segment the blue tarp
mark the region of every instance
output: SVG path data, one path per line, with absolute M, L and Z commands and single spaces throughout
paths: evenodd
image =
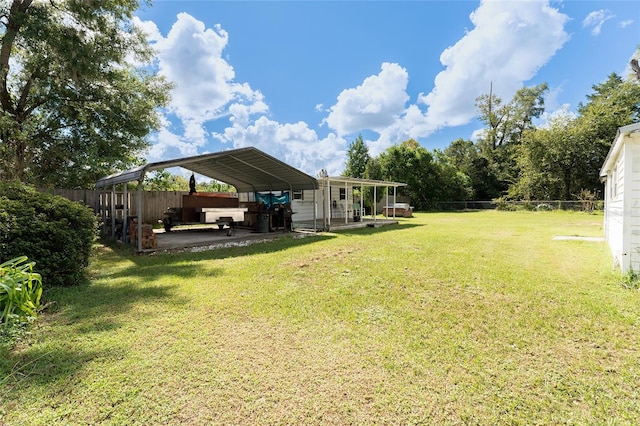
M 266 208 L 270 210 L 274 204 L 290 204 L 290 197 L 288 192 L 283 193 L 280 195 L 275 195 L 271 193 L 263 193 L 255 192 L 255 198 L 256 202 L 260 203 L 261 202 L 265 204 Z

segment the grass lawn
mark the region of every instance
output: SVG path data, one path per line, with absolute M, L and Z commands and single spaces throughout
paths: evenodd
M 394 226 L 329 233 L 300 239 L 286 237 L 273 242 L 198 253 L 135 255 L 126 250 L 101 247 L 92 262 L 90 285 L 49 291 L 45 297 L 54 302 L 39 318 L 31 336 L 0 357 L 0 424 L 21 425 L 82 424 L 194 424 L 198 425 L 327 424 L 639 424 L 640 418 L 640 292 L 622 287 L 620 274 L 613 272 L 607 243 L 551 240 L 554 235 L 603 236 L 603 216 L 564 212 L 482 212 L 419 214 Z

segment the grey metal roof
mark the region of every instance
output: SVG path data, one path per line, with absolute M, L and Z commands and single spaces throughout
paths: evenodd
M 314 189 L 319 188 L 317 179 L 300 171 L 273 157 L 253 147 L 247 147 L 207 154 L 151 163 L 99 179 L 96 184 L 97 187 L 106 187 L 116 184 L 142 180 L 147 172 L 155 170 L 173 167 L 182 167 L 199 174 L 234 186 L 238 192 L 243 192 Z
M 405 183 L 396 182 L 390 181 L 385 181 L 368 179 L 347 177 L 339 176 L 331 176 L 326 178 L 330 184 L 339 183 L 345 183 L 350 184 L 353 186 L 365 186 L 388 187 L 398 187 L 409 186 Z
M 640 123 L 635 123 L 625 126 L 619 127 L 615 138 L 613 142 L 602 166 L 600 172 L 600 177 L 603 178 L 607 176 L 609 170 L 613 169 L 613 164 L 616 158 L 618 152 L 622 146 L 622 139 L 632 133 L 640 132 Z

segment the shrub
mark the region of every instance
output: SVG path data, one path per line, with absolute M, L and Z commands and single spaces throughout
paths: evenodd
M 5 328 L 16 323 L 25 322 L 30 318 L 36 318 L 42 292 L 42 282 L 40 274 L 33 272 L 34 262 L 24 263 L 28 260 L 27 256 L 22 256 L 0 264 L 0 323 Z
M 90 209 L 80 203 L 70 201 L 62 197 L 37 192 L 34 188 L 15 182 L 0 183 L 0 251 L 6 259 L 26 255 L 36 263 L 38 272 L 42 275 L 44 287 L 50 287 L 74 285 L 82 281 L 89 262 L 92 247 L 97 235 L 97 224 L 96 217 Z

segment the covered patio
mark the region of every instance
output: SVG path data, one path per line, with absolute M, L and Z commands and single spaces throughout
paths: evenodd
M 319 187 L 316 179 L 253 147 L 246 147 L 209 154 L 151 163 L 105 177 L 98 180 L 96 186 L 101 193 L 95 208 L 102 218 L 104 223 L 111 221 L 111 237 L 116 238 L 116 216 L 122 217 L 122 241 L 127 242 L 130 217 L 126 183 L 137 182 L 138 194 L 138 203 L 136 211 L 143 212 L 141 191 L 143 179 L 148 172 L 175 167 L 181 167 L 204 176 L 234 186 L 238 193 L 248 193 L 286 191 L 314 190 Z M 143 229 L 143 221 L 137 221 L 137 250 L 142 253 Z M 116 185 L 122 185 L 124 193 L 122 204 L 115 204 Z
M 388 188 L 393 188 L 392 200 L 395 204 L 396 191 L 403 183 L 341 177 L 329 177 L 321 172 L 318 178 L 308 175 L 253 147 L 248 147 L 210 154 L 152 163 L 102 178 L 95 184 L 101 194 L 97 199 L 95 209 L 102 216 L 104 234 L 109 223 L 111 237 L 115 239 L 121 238 L 123 243 L 135 241 L 138 252 L 148 251 L 149 247 L 143 247 L 143 241 L 153 240 L 154 249 L 160 250 L 230 243 L 242 239 L 247 241 L 273 238 L 285 232 L 306 233 L 310 232 L 382 226 L 397 223 L 394 211 L 391 217 L 379 218 L 375 201 L 382 187 L 387 189 L 386 200 L 390 202 Z M 219 220 L 212 222 L 205 218 L 201 223 L 188 222 L 165 231 L 153 228 L 153 224 L 144 224 L 136 219 L 135 229 L 129 225 L 137 217 L 130 214 L 130 198 L 127 193 L 127 182 L 137 182 L 137 200 L 135 212 L 143 212 L 142 182 L 147 172 L 173 167 L 181 167 L 203 176 L 232 185 L 236 188 L 236 203 L 240 203 L 240 208 L 228 210 L 245 210 L 244 221 L 235 218 L 222 224 Z M 261 193 L 272 199 L 285 195 L 290 204 L 275 204 L 280 207 L 285 206 L 291 217 L 285 226 L 274 225 L 271 220 L 267 223 L 262 218 L 267 212 L 249 217 L 250 209 L 242 206 L 256 207 Z M 373 188 L 373 198 L 372 211 L 366 216 L 364 190 L 368 187 Z M 116 197 L 116 186 L 122 188 L 121 198 Z M 224 211 L 229 207 L 215 208 L 198 209 Z M 359 197 L 354 196 L 354 188 L 359 188 Z M 120 222 L 116 227 L 116 217 Z

